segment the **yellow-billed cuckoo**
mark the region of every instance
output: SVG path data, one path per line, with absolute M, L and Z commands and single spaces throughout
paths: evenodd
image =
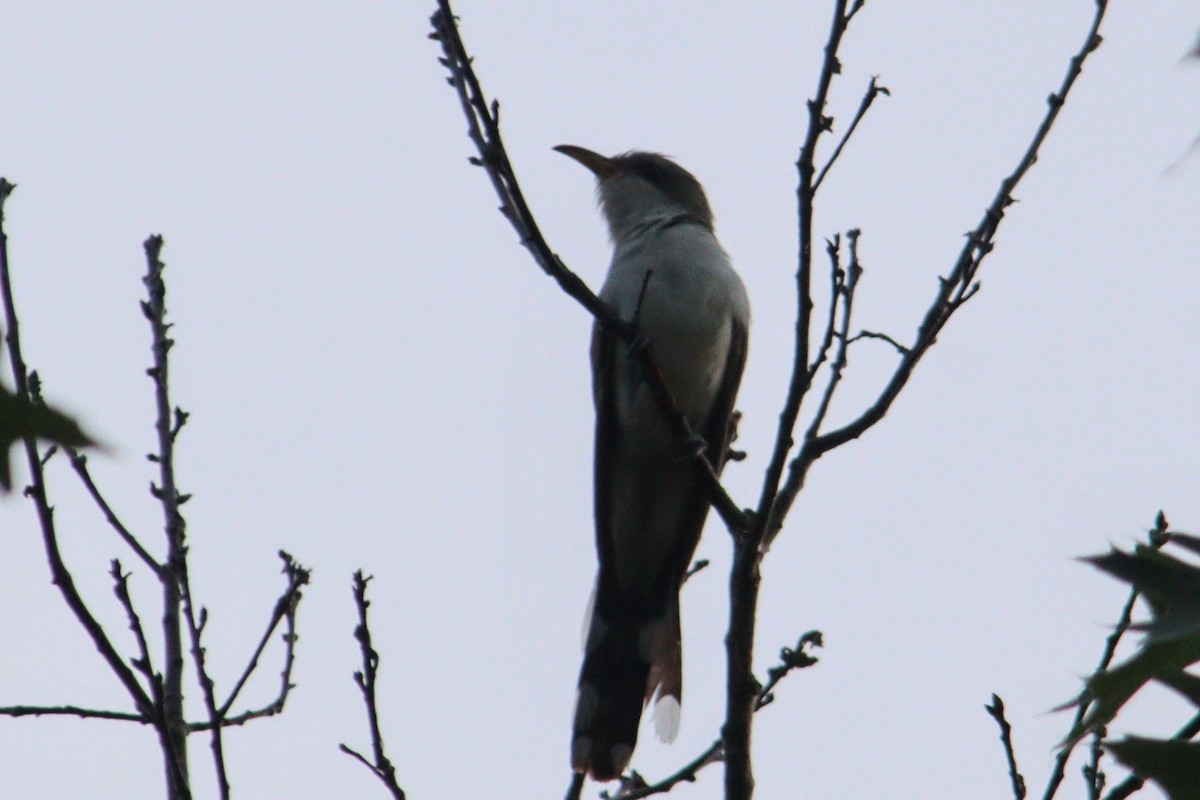
M 571 767 L 598 780 L 612 780 L 628 767 L 644 705 L 655 698 L 655 730 L 661 740 L 672 741 L 678 729 L 682 683 L 678 594 L 711 504 L 687 448 L 661 411 L 652 386 L 625 344 L 597 323 L 593 331 L 591 351 L 595 411 L 594 509 L 599 567 L 585 634 L 571 749 Z M 573 145 L 554 148 L 589 168 L 597 177 L 599 200 L 615 251 L 600 297 L 650 341 L 653 355 L 681 413 L 705 442 L 707 459 L 720 472 L 729 445 L 730 419 L 745 361 L 750 313 L 746 290 L 713 233 L 713 217 L 701 185 L 690 173 L 662 155 L 634 151 L 609 158 Z

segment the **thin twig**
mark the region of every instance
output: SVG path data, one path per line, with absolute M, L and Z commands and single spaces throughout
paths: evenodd
M 110 574 L 114 582 L 114 593 L 126 613 L 130 630 L 134 634 L 139 653 L 138 657 L 132 661 L 133 666 L 147 678 L 153 690 L 156 704 L 160 702 L 161 676 L 154 671 L 148 643 L 140 617 L 133 605 L 128 586 L 128 574 L 123 572 L 120 561 L 114 558 L 111 562 Z
M 277 602 L 270 623 L 238 681 L 218 713 L 222 727 L 241 726 L 255 719 L 269 717 L 281 713 L 294 686 L 291 679 L 295 661 L 295 649 L 298 638 L 296 631 L 296 615 L 302 595 L 301 587 L 308 584 L 311 574 L 310 570 L 302 566 L 286 551 L 280 550 L 278 554 L 284 563 L 284 572 L 288 580 L 288 587 Z M 286 626 L 282 638 L 285 643 L 284 664 L 280 674 L 280 690 L 274 700 L 262 707 L 229 716 L 229 711 L 249 677 L 254 671 L 272 632 L 276 629 L 281 618 Z M 203 723 L 193 723 L 189 730 L 202 730 L 208 727 Z
M 67 448 L 70 464 L 80 478 L 88 492 L 116 533 L 153 572 L 156 576 L 160 576 L 163 567 L 141 544 L 137 539 L 119 519 L 96 485 L 87 467 L 87 456 L 72 448 Z
M 723 760 L 723 739 L 717 739 L 704 751 L 674 773 L 653 784 L 647 784 L 643 781 L 636 781 L 641 785 L 632 785 L 636 782 L 624 783 L 628 779 L 622 778 L 623 784 L 616 794 L 611 795 L 611 800 L 633 800 L 671 791 L 677 784 L 696 782 L 699 771 L 710 764 L 717 763 Z M 607 791 L 604 796 L 608 796 Z
M 301 588 L 309 583 L 311 572 L 294 560 L 290 554 L 281 550 L 278 554 L 284 564 L 283 571 L 287 578 L 287 587 L 276 603 L 270 620 L 256 648 L 238 680 L 223 704 L 217 707 L 214 684 L 206 669 L 204 660 L 205 650 L 201 644 L 201 638 L 206 622 L 206 611 L 201 608 L 198 623 L 193 612 L 189 581 L 183 581 L 186 616 L 192 641 L 192 651 L 203 692 L 208 719 L 202 723 L 188 723 L 189 732 L 208 730 L 212 733 L 211 742 L 215 766 L 224 797 L 228 796 L 229 788 L 226 776 L 221 729 L 245 724 L 251 720 L 275 715 L 283 711 L 290 692 L 294 687 L 291 678 L 295 657 L 295 617 L 302 595 Z M 259 664 L 259 660 L 271 637 L 281 621 L 286 621 L 286 630 L 282 637 L 285 643 L 284 665 L 281 675 L 280 691 L 274 700 L 261 708 L 247 711 L 233 717 L 226 716 L 242 689 Z
M 857 228 L 846 233 L 849 252 L 849 262 L 845 272 L 837 261 L 831 267 L 836 273 L 832 280 L 839 286 L 839 291 L 831 308 L 830 319 L 838 318 L 840 308 L 840 322 L 834 334 L 838 344 L 832 361 L 829 366 L 829 379 L 821 396 L 816 410 L 806 430 L 804 438 L 805 444 L 817 437 L 825 420 L 848 363 L 848 353 L 851 340 L 849 336 L 855 292 L 863 270 L 858 258 L 857 244 L 861 233 Z M 762 548 L 769 548 L 775 537 L 782 529 L 783 517 L 790 508 L 791 500 L 785 497 L 782 502 L 778 496 L 766 525 Z
M 992 704 L 985 705 L 985 709 L 996 722 L 1000 729 L 1000 737 L 1004 748 L 1009 770 L 1013 793 L 1015 800 L 1024 800 L 1027 792 L 1025 779 L 1018 769 L 1014 747 L 1011 735 L 1011 726 L 1005 717 L 1003 700 L 996 694 L 992 694 Z
M 222 800 L 229 800 L 230 790 L 225 761 L 222 735 L 223 719 L 216 703 L 215 682 L 208 671 L 206 661 L 206 650 L 202 642 L 202 635 L 207 619 L 206 609 L 201 608 L 198 621 L 192 600 L 186 558 L 180 569 L 182 602 L 190 640 L 190 648 L 210 727 L 210 747 L 212 751 L 219 793 Z M 184 721 L 184 729 L 190 733 L 192 728 Z
M 816 193 L 829 171 L 832 167 L 876 98 L 880 94 L 890 96 L 890 91 L 885 87 L 877 84 L 878 76 L 872 76 L 871 80 L 858 109 L 849 127 L 835 148 L 829 159 L 816 178 L 812 186 L 812 191 Z
M 370 579 L 359 570 L 354 573 L 354 596 L 359 618 L 354 634 L 359 644 L 362 657 L 362 670 L 354 673 L 355 684 L 359 687 L 366 707 L 372 744 L 373 760 L 369 760 L 361 754 L 344 743 L 338 746 L 341 751 L 353 757 L 369 769 L 387 788 L 395 800 L 405 800 L 405 793 L 398 784 L 394 766 L 386 754 L 379 722 L 376 694 L 377 674 L 380 660 L 379 655 L 372 645 L 368 619 L 368 610 L 370 602 L 365 595 Z
M 863 329 L 848 340 L 850 344 L 863 339 L 877 339 L 885 342 L 889 344 L 902 356 L 908 355 L 909 349 L 888 335 L 883 333 Z
M 826 321 L 820 344 L 817 349 L 817 355 L 809 366 L 807 381 L 811 384 L 820 368 L 826 361 L 833 342 L 838 309 L 845 276 L 845 272 L 841 265 L 841 235 L 835 234 L 832 239 L 826 239 L 826 251 L 830 261 L 830 294 Z
M 140 724 L 154 724 L 154 720 L 150 717 L 144 715 L 66 705 L 68 706 L 6 706 L 0 707 L 0 715 L 13 717 L 65 715 L 78 717 L 82 719 L 98 719 L 136 722 Z
M 823 424 L 848 363 L 849 329 L 851 322 L 855 292 L 863 270 L 858 258 L 857 245 L 860 232 L 857 228 L 847 232 L 850 260 L 844 277 L 838 281 L 842 286 L 839 296 L 841 310 L 840 321 L 836 332 L 837 346 L 834 357 L 829 368 L 830 377 L 805 435 L 806 440 L 815 437 Z M 773 528 L 768 524 L 768 539 Z
M 1095 673 L 1101 672 L 1108 668 L 1114 656 L 1118 643 L 1131 624 L 1133 608 L 1141 593 L 1135 588 L 1130 591 L 1117 623 L 1108 637 L 1096 669 Z M 1058 753 L 1042 800 L 1052 800 L 1065 777 L 1066 765 L 1073 751 L 1074 747 L 1062 747 Z M 1085 692 L 1079 700 L 1070 730 L 1076 730 L 1083 720 L 1091 706 L 1093 699 Z
M 283 708 L 288 695 L 293 686 L 290 681 L 291 667 L 294 661 L 294 647 L 296 639 L 294 629 L 295 617 L 302 594 L 301 588 L 309 583 L 311 571 L 298 563 L 286 551 L 280 551 L 279 556 L 284 562 L 283 572 L 287 577 L 287 586 L 276 602 L 266 629 L 237 682 L 220 708 L 219 714 L 222 719 L 226 717 L 244 686 L 257 667 L 260 657 L 269 643 L 271 637 L 281 621 L 287 620 L 287 630 L 283 637 L 286 645 L 285 662 L 280 693 L 272 704 L 266 707 L 278 714 Z

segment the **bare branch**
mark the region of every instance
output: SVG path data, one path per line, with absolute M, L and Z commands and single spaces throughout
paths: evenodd
M 438 0 L 438 10 L 430 17 L 433 30 L 430 36 L 441 43 L 444 55 L 440 62 L 451 72 L 448 81 L 458 94 L 468 126 L 468 134 L 480 155 L 471 159 L 472 163 L 485 169 L 501 202 L 500 210 L 517 232 L 521 243 L 531 254 L 542 270 L 557 281 L 566 293 L 575 299 L 612 330 L 621 332 L 631 340 L 635 334 L 631 326 L 622 320 L 586 286 L 580 278 L 567 268 L 546 242 L 526 203 L 505 149 L 499 128 L 498 101 L 489 102 L 483 92 L 457 28 L 456 18 L 447 0 Z
M 140 724 L 155 724 L 153 719 L 144 715 L 113 711 L 86 708 L 68 705 L 47 707 L 39 706 L 8 706 L 0 707 L 0 715 L 13 717 L 62 715 L 78 717 L 84 719 L 99 719 L 136 722 Z
M 817 349 L 817 355 L 809 366 L 807 381 L 811 384 L 820 368 L 826 361 L 833 341 L 838 308 L 844 282 L 845 272 L 841 266 L 841 237 L 835 233 L 834 238 L 826 240 L 826 251 L 830 261 L 830 294 L 826 322 L 820 345 Z
M 184 667 L 181 621 L 186 567 L 185 522 L 178 508 L 186 500 L 176 488 L 173 459 L 175 439 L 169 393 L 169 353 L 175 342 L 168 335 L 171 325 L 166 320 L 166 287 L 162 275 L 166 265 L 160 259 L 164 239 L 159 235 L 151 235 L 144 243 L 148 274 L 142 279 L 147 291 L 147 300 L 141 302 L 142 310 L 151 327 L 153 361 L 147 373 L 154 382 L 156 411 L 155 427 L 159 446 L 155 461 L 159 464 L 160 484 L 151 483 L 150 492 L 162 505 L 167 543 L 167 556 L 160 572 L 163 593 L 164 676 L 161 709 L 164 756 L 168 762 L 168 795 L 173 800 L 190 796 L 186 742 L 188 725 L 184 716 L 182 682 Z M 218 763 L 219 779 L 224 777 Z
M 295 660 L 295 647 L 298 637 L 295 631 L 298 606 L 302 596 L 301 587 L 308 584 L 311 572 L 293 559 L 290 554 L 281 550 L 278 555 L 284 562 L 284 572 L 288 580 L 288 587 L 277 601 L 270 621 L 255 650 L 234 687 L 225 701 L 207 721 L 188 723 L 189 732 L 212 730 L 216 718 L 222 728 L 241 726 L 253 720 L 273 716 L 282 713 L 291 690 L 295 688 L 291 678 Z M 281 620 L 285 623 L 285 630 L 281 638 L 285 642 L 284 665 L 281 674 L 280 691 L 271 702 L 261 707 L 230 716 L 230 710 L 251 675 L 257 667 L 261 656 Z
M 141 544 L 137 539 L 119 519 L 98 489 L 87 467 L 87 456 L 72 448 L 67 449 L 71 465 L 110 525 L 118 535 L 153 572 L 157 576 L 161 576 L 162 566 Z
M 616 794 L 611 796 L 611 800 L 633 800 L 670 791 L 679 783 L 696 781 L 698 771 L 711 764 L 724 760 L 724 739 L 718 738 L 705 750 L 674 773 L 652 784 L 647 784 L 638 773 L 632 772 L 630 776 L 621 778 L 621 788 Z M 769 670 L 767 683 L 759 689 L 754 704 L 755 713 L 774 701 L 773 689 L 792 671 L 817 664 L 817 659 L 809 653 L 811 648 L 823 646 L 823 638 L 821 632 L 813 630 L 802 635 L 794 648 L 785 647 L 780 649 L 780 663 Z M 603 797 L 609 797 L 608 793 L 603 793 Z
M 1005 718 L 1003 700 L 997 695 L 993 693 L 991 705 L 984 705 L 988 713 L 997 723 L 1000 729 L 1001 739 L 1005 752 L 1014 796 L 1014 800 L 1023 800 L 1026 796 L 1026 783 L 1018 768 L 1013 744 L 1011 736 L 1011 726 Z
M 301 588 L 309 583 L 311 571 L 298 563 L 286 551 L 280 551 L 279 556 L 284 562 L 283 572 L 287 578 L 287 587 L 277 600 L 266 628 L 238 681 L 221 707 L 219 715 L 224 719 L 247 681 L 257 667 L 260 658 L 280 622 L 286 620 L 286 631 L 283 638 L 286 644 L 285 667 L 282 673 L 281 691 L 275 701 L 268 708 L 273 709 L 272 714 L 282 710 L 289 692 L 293 686 L 290 681 L 291 668 L 294 661 L 295 629 L 295 617 L 302 595 Z
M 147 678 L 152 688 L 156 705 L 161 702 L 161 676 L 154 672 L 148 644 L 140 618 L 133 605 L 128 586 L 128 574 L 123 572 L 119 560 L 113 559 L 111 563 L 110 574 L 114 581 L 114 591 L 129 620 L 129 627 L 135 637 L 139 653 L 138 657 L 132 661 L 133 666 Z
M 181 595 L 190 641 L 190 648 L 210 727 L 210 746 L 212 750 L 219 794 L 222 800 L 229 800 L 230 790 L 225 762 L 222 735 L 222 717 L 216 703 L 214 682 L 208 671 L 205 658 L 206 650 L 202 643 L 202 634 L 207 618 L 205 610 L 201 609 L 198 622 L 191 594 L 186 558 L 179 566 Z M 191 727 L 185 722 L 182 728 L 190 733 Z
M 794 648 L 784 647 L 780 649 L 779 664 L 768 671 L 768 681 L 759 691 L 755 701 L 755 711 L 760 710 L 774 701 L 774 688 L 788 675 L 795 670 L 811 667 L 818 663 L 818 659 L 810 653 L 812 648 L 823 647 L 823 635 L 818 629 L 801 634 Z
M 671 791 L 678 783 L 695 782 L 699 771 L 710 764 L 717 763 L 723 760 L 723 739 L 717 739 L 703 752 L 671 775 L 653 784 L 647 784 L 635 771 L 630 778 L 621 776 L 621 787 L 616 794 L 611 796 L 611 800 L 633 800 Z M 610 797 L 605 791 L 601 797 Z
M 910 352 L 908 348 L 904 346 L 888 335 L 883 333 L 863 329 L 857 334 L 851 337 L 848 343 L 850 344 L 863 339 L 876 339 L 881 340 L 889 344 L 902 356 L 907 356 Z
M 863 270 L 858 258 L 857 245 L 860 232 L 857 228 L 847 232 L 847 239 L 849 246 L 849 263 L 844 273 L 836 260 L 831 268 L 835 271 L 833 279 L 839 290 L 830 309 L 830 322 L 839 317 L 838 312 L 840 307 L 840 321 L 833 335 L 837 342 L 834 358 L 829 366 L 829 379 L 805 434 L 805 444 L 816 438 L 825 420 L 848 363 L 848 351 L 851 340 L 848 334 L 851 322 L 855 292 Z M 762 545 L 763 550 L 769 547 L 782 528 L 783 520 L 802 487 L 801 483 L 787 481 L 778 493 L 767 522 Z
M 370 579 L 359 570 L 354 573 L 354 595 L 359 618 L 354 634 L 360 646 L 363 668 L 353 674 L 361 693 L 367 710 L 372 743 L 373 761 L 366 758 L 345 744 L 340 744 L 339 749 L 355 758 L 370 770 L 387 788 L 395 800 L 405 800 L 405 793 L 397 782 L 394 766 L 386 755 L 379 723 L 376 696 L 377 673 L 380 659 L 372 645 L 368 619 L 369 600 L 365 596 Z
M 841 309 L 840 322 L 836 332 L 837 346 L 834 358 L 830 365 L 830 377 L 806 434 L 806 440 L 814 437 L 821 428 L 843 375 L 846 366 L 849 341 L 848 331 L 850 326 L 855 293 L 862 271 L 857 252 L 857 242 L 861 232 L 855 228 L 847 233 L 850 256 L 850 260 L 845 276 L 836 278 L 841 285 L 838 297 Z M 770 537 L 771 528 L 768 524 L 768 541 Z
M 890 96 L 890 91 L 885 87 L 877 84 L 878 76 L 872 76 L 871 80 L 858 109 L 850 125 L 827 162 L 813 183 L 812 191 L 816 193 L 830 169 L 834 164 L 857 127 L 879 94 Z M 847 20 L 856 13 L 857 7 L 847 15 Z

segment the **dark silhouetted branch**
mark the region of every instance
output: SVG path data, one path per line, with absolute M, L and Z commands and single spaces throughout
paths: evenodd
M 632 800 L 671 791 L 678 783 L 695 782 L 699 771 L 710 764 L 722 761 L 724 757 L 724 739 L 717 739 L 705 750 L 674 773 L 650 785 L 636 772 L 621 778 L 621 788 L 610 800 Z M 758 690 L 754 703 L 754 713 L 774 702 L 774 688 L 792 671 L 809 667 L 817 663 L 817 658 L 811 654 L 810 649 L 823 646 L 823 637 L 819 631 L 809 631 L 800 637 L 795 647 L 781 647 L 779 663 L 768 671 L 768 681 Z M 606 791 L 602 797 L 611 797 Z
M 68 448 L 70 464 L 77 474 L 91 497 L 116 533 L 157 577 L 162 573 L 162 566 L 141 544 L 137 539 L 119 519 L 99 490 L 87 467 L 87 456 L 72 448 Z
M 125 612 L 129 623 L 129 627 L 135 638 L 139 654 L 132 662 L 133 666 L 146 677 L 151 687 L 156 705 L 161 704 L 162 676 L 154 671 L 148 644 L 140 617 L 133 604 L 128 587 L 128 574 L 123 572 L 120 561 L 112 558 L 110 570 L 110 574 L 114 582 L 114 593 Z
M 85 708 L 76 706 L 30 706 L 21 705 L 0 707 L 0 715 L 13 717 L 34 716 L 72 716 L 84 719 L 98 719 L 136 722 L 140 724 L 153 724 L 154 720 L 146 716 L 124 712 Z
M 190 795 L 186 741 L 188 725 L 184 716 L 182 681 L 184 672 L 183 640 L 181 623 L 186 569 L 185 521 L 178 508 L 188 499 L 179 493 L 175 481 L 173 453 L 178 427 L 174 425 L 169 393 L 169 353 L 175 342 L 168 334 L 172 325 L 166 321 L 166 286 L 162 276 L 165 266 L 161 259 L 163 237 L 153 234 L 144 243 L 148 274 L 143 279 L 148 298 L 140 304 L 152 331 L 152 366 L 146 371 L 154 383 L 158 448 L 154 461 L 159 465 L 160 484 L 150 483 L 150 493 L 162 506 L 168 553 L 159 576 L 163 589 L 163 618 L 164 654 L 162 715 L 165 740 L 164 756 L 170 763 L 167 770 L 170 800 L 179 800 Z M 223 771 L 218 764 L 222 789 L 226 790 Z
M 1000 730 L 1000 736 L 1007 760 L 1014 798 L 1016 800 L 1023 800 L 1026 796 L 1026 783 L 1018 768 L 1011 733 L 1011 726 L 1005 717 L 1003 700 L 997 695 L 993 693 L 991 705 L 985 705 L 985 709 L 996 722 Z
M 302 594 L 302 587 L 310 583 L 311 571 L 298 563 L 286 551 L 280 551 L 278 555 L 284 563 L 283 572 L 287 580 L 287 585 L 283 593 L 277 600 L 270 619 L 260 640 L 238 680 L 219 710 L 219 715 L 226 725 L 235 724 L 228 717 L 229 712 L 244 686 L 257 667 L 261 656 L 280 622 L 285 622 L 285 654 L 280 691 L 274 702 L 255 713 L 255 717 L 272 715 L 282 711 L 289 693 L 293 686 L 291 679 L 296 638 L 295 629 L 296 614 Z
M 891 92 L 885 87 L 877 84 L 878 76 L 873 76 L 863 97 L 858 110 L 846 132 L 838 143 L 829 159 L 818 175 L 813 183 L 812 189 L 814 193 L 818 191 L 820 186 L 860 123 L 878 95 L 882 94 L 888 96 Z
M 376 698 L 377 675 L 380 659 L 377 651 L 373 648 L 368 620 L 369 601 L 365 595 L 371 577 L 366 578 L 360 569 L 354 573 L 354 596 L 359 618 L 354 634 L 359 644 L 362 657 L 362 670 L 354 672 L 354 679 L 361 692 L 367 712 L 374 759 L 370 760 L 344 743 L 339 745 L 339 749 L 357 760 L 369 769 L 387 788 L 394 800 L 405 800 L 405 793 L 397 782 L 394 766 L 386 754 L 379 722 Z

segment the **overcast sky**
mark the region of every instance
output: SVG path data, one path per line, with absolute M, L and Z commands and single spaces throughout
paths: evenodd
M 53 402 L 74 412 L 113 452 L 91 458 L 95 476 L 125 521 L 161 553 L 161 514 L 147 493 L 153 439 L 148 327 L 138 308 L 147 234 L 165 235 L 175 401 L 193 414 L 177 451 L 198 596 L 209 609 L 208 654 L 220 687 L 230 687 L 283 585 L 275 552 L 283 547 L 315 571 L 301 608 L 296 687 L 284 716 L 230 732 L 226 740 L 235 797 L 382 798 L 374 779 L 335 747 L 369 743 L 356 688 L 350 573 L 370 571 L 386 740 L 410 798 L 562 796 L 583 611 L 593 574 L 589 317 L 536 268 L 499 213 L 485 174 L 471 166 L 461 113 L 425 33 L 433 3 L 401 3 L 9 4 L 0 14 L 0 174 L 19 185 L 5 212 L 26 357 Z M 760 797 L 1009 797 L 997 730 L 982 708 L 994 690 L 1005 698 L 1023 770 L 1039 796 L 1069 718 L 1046 712 L 1078 692 L 1126 592 L 1073 557 L 1136 542 L 1161 506 L 1180 529 L 1199 530 L 1200 156 L 1170 170 L 1200 130 L 1200 63 L 1183 61 L 1200 25 L 1194 2 L 1114 3 L 1096 53 L 1002 227 L 979 293 L 951 323 L 883 424 L 820 461 L 765 566 L 756 662 L 762 672 L 803 630 L 821 628 L 828 643 L 818 667 L 788 679 L 754 729 Z M 725 483 L 742 506 L 754 503 L 787 380 L 795 302 L 795 160 L 830 14 L 828 4 L 460 2 L 455 7 L 486 89 L 502 101 L 504 133 L 526 195 L 554 249 L 594 287 L 610 257 L 589 174 L 550 148 L 566 142 L 610 153 L 638 147 L 672 154 L 706 185 L 721 238 L 749 289 L 755 319 L 740 403 L 746 461 L 729 467 Z M 888 88 L 823 188 L 816 224 L 821 237 L 859 226 L 864 275 L 856 307 L 858 324 L 908 340 L 963 240 L 1024 148 L 1090 21 L 1091 0 L 925 3 L 871 2 L 850 29 L 831 109 L 841 131 L 873 74 Z M 131 708 L 51 585 L 31 507 L 17 492 L 0 502 L 0 702 Z M 0 719 L 0 797 L 148 798 L 162 793 L 161 764 L 152 732 L 123 723 Z M 710 744 L 721 724 L 728 536 L 714 521 L 697 553 L 714 563 L 684 591 L 685 697 L 681 736 L 668 748 L 644 733 L 633 766 L 656 779 Z M 126 654 L 134 652 L 105 572 L 113 555 L 127 563 L 145 620 L 154 620 L 155 583 L 104 525 L 62 458 L 48 475 L 64 547 L 77 582 Z M 896 360 L 886 344 L 858 343 L 833 421 L 850 419 L 872 398 Z M 1191 713 L 1160 690 L 1122 715 L 1113 731 L 1167 735 Z M 200 797 L 213 794 L 206 741 L 196 739 L 191 757 Z M 713 766 L 675 797 L 718 798 L 722 771 Z M 271 698 L 280 666 L 269 657 L 246 698 Z M 1074 761 L 1065 797 L 1083 796 Z

